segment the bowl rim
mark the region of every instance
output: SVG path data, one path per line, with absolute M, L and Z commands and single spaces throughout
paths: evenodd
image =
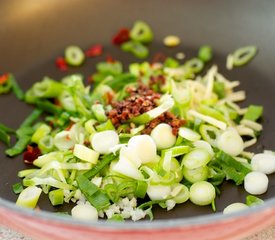
M 210 214 L 196 216 L 184 218 L 166 219 L 156 219 L 152 221 L 148 220 L 136 221 L 137 222 L 129 221 L 123 222 L 123 224 L 120 222 L 110 222 L 102 220 L 96 221 L 85 221 L 73 218 L 70 216 L 59 214 L 54 214 L 50 212 L 42 210 L 40 211 L 35 211 L 31 209 L 23 208 L 16 205 L 12 202 L 4 199 L 0 197 L 0 212 L 2 207 L 15 213 L 26 217 L 30 217 L 35 218 L 39 220 L 50 221 L 54 221 L 59 224 L 63 224 L 67 225 L 84 227 L 89 228 L 95 228 L 99 230 L 115 229 L 119 231 L 124 230 L 147 230 L 168 229 L 173 229 L 181 227 L 188 227 L 198 225 L 206 225 L 217 222 L 224 221 L 228 221 L 236 219 L 242 217 L 247 217 L 254 214 L 270 210 L 275 207 L 275 198 L 265 200 L 264 204 L 250 207 L 241 211 L 228 214 L 224 214 L 221 212 Z

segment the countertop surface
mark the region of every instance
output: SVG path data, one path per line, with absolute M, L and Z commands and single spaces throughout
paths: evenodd
M 273 226 L 266 229 L 246 238 L 239 240 L 274 240 L 275 238 L 275 226 Z M 23 235 L 9 229 L 0 226 L 0 240 L 32 240 L 31 238 L 23 236 Z

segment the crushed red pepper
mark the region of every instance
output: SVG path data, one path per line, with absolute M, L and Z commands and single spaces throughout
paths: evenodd
M 130 40 L 130 31 L 126 28 L 121 28 L 117 34 L 112 38 L 112 42 L 114 45 L 118 45 L 118 46 Z
M 87 50 L 85 52 L 86 57 L 95 57 L 99 56 L 103 54 L 103 46 L 101 44 L 97 44 L 91 47 Z
M 66 62 L 64 57 L 57 57 L 55 61 L 56 66 L 59 70 L 63 71 L 67 71 L 68 70 L 68 66 Z
M 137 88 L 133 87 L 129 87 L 125 90 L 128 92 L 129 96 L 122 101 L 116 102 L 111 103 L 113 109 L 108 112 L 107 115 L 112 122 L 116 128 L 130 119 L 151 110 L 157 106 L 161 95 L 155 92 L 140 82 Z M 151 121 L 145 125 L 145 128 L 142 133 L 145 134 L 150 134 L 153 128 L 157 126 L 160 123 L 165 123 L 169 124 L 172 128 L 173 134 L 177 135 L 179 127 L 181 127 L 185 122 L 184 120 L 177 118 L 173 113 L 167 112 L 161 115 L 157 118 Z
M 7 82 L 9 78 L 9 74 L 6 73 L 6 74 L 1 75 L 0 78 L 0 85 L 2 85 Z
M 37 159 L 41 154 L 41 152 L 39 148 L 38 147 L 34 147 L 30 145 L 28 145 L 27 148 L 28 149 L 24 152 L 23 157 L 24 163 L 31 164 L 33 164 L 33 161 Z

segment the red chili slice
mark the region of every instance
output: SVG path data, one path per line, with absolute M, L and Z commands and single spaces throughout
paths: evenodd
M 59 70 L 64 71 L 68 70 L 68 66 L 64 58 L 65 57 L 57 57 L 55 62 L 56 66 Z
M 91 47 L 87 50 L 85 51 L 85 55 L 88 57 L 94 57 L 102 55 L 103 51 L 103 46 L 99 44 L 97 44 Z
M 8 79 L 9 78 L 9 74 L 6 73 L 6 74 L 1 75 L 0 78 L 0 85 L 4 84 Z
M 127 28 L 123 28 L 121 29 L 120 29 L 118 33 L 112 38 L 112 43 L 115 45 L 121 45 L 121 44 L 130 40 L 130 32 Z
M 33 161 L 37 159 L 41 154 L 41 152 L 39 148 L 38 147 L 34 147 L 29 145 L 27 146 L 27 150 L 24 152 L 23 157 L 24 162 L 28 164 L 33 164 Z

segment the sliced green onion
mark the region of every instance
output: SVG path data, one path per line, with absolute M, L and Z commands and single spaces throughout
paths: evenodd
M 243 118 L 244 119 L 254 121 L 256 121 L 262 116 L 263 112 L 263 108 L 262 106 L 254 105 L 250 105 L 247 110 Z
M 17 183 L 12 186 L 13 191 L 16 195 L 17 194 L 21 193 L 24 189 L 22 183 L 20 182 L 21 183 Z
M 200 140 L 201 137 L 199 133 L 198 135 L 198 133 L 194 131 L 189 128 L 185 127 L 180 127 L 179 129 L 179 133 L 178 133 L 181 137 L 190 141 L 196 141 Z
M 59 181 L 52 177 L 47 177 L 43 178 L 33 177 L 35 178 L 27 179 L 28 178 L 23 179 L 23 185 L 26 186 L 46 185 L 52 186 L 53 187 L 62 189 L 67 190 L 74 190 L 75 188 L 75 187 L 69 184 L 67 184 L 63 182 Z
M 195 169 L 204 166 L 208 165 L 207 164 L 211 159 L 209 152 L 204 149 L 200 148 L 196 148 L 184 156 L 182 160 L 182 165 L 187 168 L 190 169 Z
M 37 100 L 35 103 L 38 108 L 39 109 L 40 109 L 48 113 L 53 114 L 60 114 L 62 111 L 62 109 L 56 105 L 47 100 Z
M 197 205 L 202 206 L 208 205 L 212 203 L 216 196 L 215 190 L 214 186 L 210 183 L 206 181 L 201 181 L 193 184 L 190 189 L 190 201 Z
M 147 191 L 148 185 L 146 182 L 142 181 L 137 181 L 137 184 L 136 189 L 134 195 L 138 198 L 142 198 L 143 200 L 145 196 Z
M 15 130 L 6 126 L 5 124 L 0 123 L 0 130 L 2 130 L 4 132 L 14 134 L 15 132 Z
M 38 145 L 39 149 L 41 150 L 43 154 L 48 153 L 53 150 L 54 146 L 54 142 L 53 137 L 52 137 L 48 135 L 49 136 L 45 136 L 39 140 Z
M 16 205 L 23 207 L 30 208 L 35 208 L 36 206 L 40 196 L 42 192 L 42 189 L 34 186 L 30 186 L 23 190 L 18 197 L 17 202 L 16 200 Z
M 33 134 L 31 140 L 33 142 L 38 144 L 40 140 L 41 139 L 50 133 L 51 129 L 51 127 L 46 124 L 41 124 L 36 130 Z
M 78 158 L 84 161 L 89 162 L 93 164 L 96 164 L 98 160 L 99 156 L 99 153 L 83 145 L 79 144 L 75 144 L 74 147 L 73 154 Z
M 197 73 L 201 72 L 204 66 L 204 64 L 201 60 L 197 58 L 194 58 L 185 62 L 184 67 L 185 68 L 189 70 L 193 73 Z
M 27 169 L 19 171 L 17 176 L 20 178 L 22 178 L 26 177 L 31 174 L 39 170 L 37 169 Z
M 63 204 L 64 200 L 64 190 L 62 189 L 55 189 L 57 190 L 50 191 L 49 194 L 49 198 L 52 205 L 55 206 Z
M 106 155 L 99 161 L 98 162 L 93 168 L 85 173 L 84 176 L 88 178 L 89 179 L 93 178 L 96 175 L 106 166 L 110 164 L 113 160 L 117 158 L 115 155 L 111 154 L 107 155 Z
M 121 62 L 117 61 L 113 62 L 101 62 L 97 63 L 96 68 L 98 72 L 103 73 L 110 75 L 118 75 L 122 73 L 123 71 L 123 67 Z
M 15 75 L 9 74 L 9 78 L 11 82 L 12 86 L 13 93 L 14 93 L 16 97 L 20 100 L 23 100 L 24 99 L 24 95 L 25 95 L 23 91 L 19 86 L 19 85 L 16 80 L 14 76 Z
M 8 149 L 5 151 L 6 155 L 10 156 L 8 157 L 13 157 L 20 154 L 25 150 L 27 146 L 30 142 L 31 138 L 30 136 L 23 136 L 19 138 L 19 139 L 13 147 Z
M 0 141 L 1 141 L 7 145 L 8 147 L 10 144 L 10 137 L 6 132 L 1 129 L 0 130 Z
M 264 202 L 263 200 L 255 196 L 251 195 L 247 195 L 246 198 L 246 204 L 249 206 L 254 206 L 263 204 Z
M 107 117 L 104 109 L 102 104 L 93 104 L 91 110 L 92 108 L 92 111 L 96 118 L 99 122 L 103 122 L 107 121 Z
M 145 58 L 149 55 L 149 51 L 147 47 L 142 44 L 138 42 L 131 41 L 127 41 L 129 42 L 126 42 L 121 45 L 121 49 L 126 52 L 130 52 L 131 53 L 138 58 Z
M 42 81 L 38 82 L 33 85 L 32 90 L 34 95 L 40 98 L 53 98 L 58 97 L 63 90 L 63 86 L 62 84 L 47 77 L 45 77 Z
M 201 119 L 203 121 L 204 121 L 221 129 L 224 130 L 226 129 L 227 125 L 226 123 L 218 120 L 212 117 L 205 115 L 202 114 L 194 110 L 189 110 L 188 113 L 189 114 L 193 116 L 194 117 Z
M 203 166 L 198 168 L 193 169 L 189 169 L 185 167 L 183 169 L 183 174 L 184 178 L 190 182 L 190 183 L 194 183 L 199 181 L 203 181 L 207 180 L 208 176 L 208 168 L 207 166 Z
M 199 59 L 203 61 L 204 62 L 209 62 L 212 58 L 213 57 L 212 48 L 210 46 L 206 45 L 202 46 L 199 49 L 198 55 Z
M 130 121 L 137 124 L 145 124 L 158 117 L 158 116 L 172 108 L 174 104 L 174 102 L 173 98 L 169 95 L 164 95 L 161 99 L 161 104 L 157 107 L 151 110 L 136 117 L 131 118 Z
M 88 180 L 89 179 L 82 175 L 79 175 L 76 180 L 77 180 L 78 186 L 81 191 L 85 196 L 86 198 L 91 204 L 93 206 L 98 210 L 101 210 L 108 207 L 110 204 L 109 198 L 107 197 L 105 193 L 94 184 Z
M 216 146 L 217 142 L 216 144 L 217 139 L 220 134 L 220 132 L 216 127 L 204 124 L 202 124 L 199 129 L 201 135 L 204 140 L 213 146 Z
M 164 152 L 169 151 L 173 152 L 172 153 L 172 157 L 175 157 L 180 156 L 189 152 L 190 151 L 190 147 L 188 146 L 176 146 L 171 148 L 170 148 L 166 150 L 163 150 Z
M 233 65 L 236 66 L 242 66 L 246 64 L 253 59 L 257 52 L 257 50 L 256 46 L 248 46 L 237 49 L 233 54 Z
M 74 46 L 68 46 L 65 50 L 64 52 L 65 60 L 69 65 L 74 66 L 80 66 L 85 60 L 85 55 L 83 51 L 80 47 L 76 46 L 72 45 Z
M 153 33 L 149 25 L 146 23 L 142 21 L 136 21 L 134 24 L 134 25 L 130 32 L 130 38 L 135 41 L 143 43 L 148 43 L 152 41 L 153 39 Z
M 26 118 L 20 126 L 20 128 L 23 127 L 28 127 L 32 126 L 32 125 L 41 115 L 43 111 L 39 109 L 34 109 L 32 113 Z

